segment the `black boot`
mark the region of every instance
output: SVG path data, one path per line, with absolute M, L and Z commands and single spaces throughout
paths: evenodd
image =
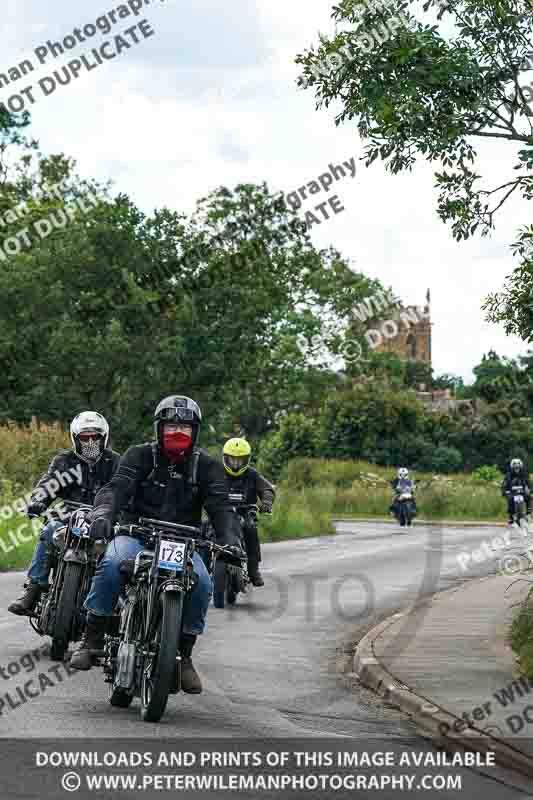
M 192 651 L 197 638 L 195 635 L 187 634 L 182 634 L 180 643 L 181 663 L 181 688 L 185 693 L 198 694 L 202 692 L 202 686 L 200 678 L 193 665 L 191 657 Z
M 20 599 L 12 603 L 8 607 L 8 611 L 14 614 L 26 616 L 31 615 L 35 608 L 42 592 L 46 588 L 31 582 L 26 585 L 26 590 Z
M 104 637 L 106 630 L 108 618 L 88 613 L 86 629 L 80 642 L 72 655 L 70 664 L 74 669 L 86 671 L 91 669 L 94 664 L 94 658 L 102 654 L 104 647 Z
M 258 562 L 248 562 L 248 575 L 251 582 L 254 587 L 260 587 L 264 586 L 264 581 L 260 572 Z

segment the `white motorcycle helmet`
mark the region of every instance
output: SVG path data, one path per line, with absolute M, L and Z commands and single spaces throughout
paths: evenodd
M 397 475 L 398 479 L 402 480 L 408 479 L 409 475 L 409 472 L 407 468 L 400 468 L 398 471 Z
M 513 458 L 510 462 L 510 467 L 512 472 L 516 474 L 522 471 L 523 467 L 523 463 L 521 459 L 517 458 Z
M 77 415 L 72 421 L 70 427 L 70 433 L 73 449 L 80 458 L 88 463 L 93 464 L 98 461 L 107 445 L 109 438 L 109 426 L 105 418 L 97 412 L 89 411 L 84 411 Z

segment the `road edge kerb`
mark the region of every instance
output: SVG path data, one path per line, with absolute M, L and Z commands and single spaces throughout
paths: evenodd
M 424 697 L 419 695 L 390 672 L 379 660 L 375 653 L 374 642 L 396 621 L 420 609 L 422 603 L 395 613 L 368 631 L 358 643 L 353 656 L 353 669 L 361 684 L 372 691 L 384 701 L 410 716 L 422 733 L 442 748 L 453 745 L 457 745 L 483 753 L 493 751 L 499 766 L 513 770 L 529 778 L 533 777 L 533 759 L 507 744 L 502 740 L 474 727 L 460 733 L 453 731 L 453 725 L 458 721 L 464 724 L 464 720 Z M 465 584 L 438 592 L 430 598 L 463 588 Z M 443 724 L 448 725 L 449 733 L 443 734 L 441 728 Z M 484 580 L 492 576 L 485 576 L 475 581 Z

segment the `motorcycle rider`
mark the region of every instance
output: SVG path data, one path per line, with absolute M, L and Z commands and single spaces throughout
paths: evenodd
M 228 497 L 222 465 L 196 446 L 202 419 L 201 410 L 195 401 L 183 395 L 171 395 L 161 400 L 154 413 L 155 441 L 130 447 L 122 458 L 115 476 L 97 495 L 93 509 L 88 516 L 91 535 L 96 539 L 111 539 L 113 526 L 121 509 L 123 524 L 135 523 L 142 516 L 200 527 L 203 506 L 213 523 L 218 543 L 233 546 L 233 552 L 240 557 L 237 517 Z M 110 541 L 98 565 L 85 605 L 88 614 L 86 631 L 71 659 L 72 668 L 88 671 L 92 666 L 94 651 L 102 651 L 108 619 L 112 615 L 121 587 L 120 565 L 123 560 L 132 559 L 144 548 L 140 541 L 132 536 L 119 535 Z M 186 692 L 198 695 L 202 690 L 201 681 L 192 663 L 191 654 L 198 635 L 202 634 L 212 589 L 211 579 L 199 554 L 195 552 L 193 558 L 194 569 L 199 581 L 185 602 L 183 632 L 180 643 L 181 663 L 181 687 Z
M 120 455 L 107 447 L 109 436 L 109 426 L 103 415 L 93 411 L 83 411 L 73 419 L 70 426 L 71 450 L 64 450 L 54 457 L 47 470 L 35 486 L 27 510 L 28 516 L 41 516 L 56 498 L 92 505 L 96 494 L 111 478 L 118 466 Z M 49 521 L 42 530 L 34 551 L 25 586 L 26 590 L 20 599 L 9 605 L 8 611 L 17 615 L 28 615 L 33 612 L 43 590 L 48 589 L 48 581 L 52 565 L 49 554 L 52 547 L 54 532 L 66 523 L 59 521 Z
M 400 495 L 406 492 L 412 493 L 413 517 L 417 511 L 416 502 L 414 494 L 415 490 L 415 486 L 414 482 L 409 476 L 409 472 L 407 468 L 399 468 L 396 477 L 391 481 L 391 485 L 394 491 L 394 497 L 389 510 L 397 516 L 399 515 L 399 499 Z
M 527 514 L 531 515 L 531 487 L 528 473 L 521 459 L 517 458 L 512 458 L 508 464 L 502 484 L 502 495 L 507 498 L 509 520 L 509 524 L 513 524 L 514 520 L 514 494 L 512 490 L 513 486 L 520 485 L 524 486 L 524 497 L 527 507 Z
M 250 444 L 243 437 L 233 437 L 226 442 L 223 448 L 223 463 L 230 492 L 243 494 L 245 504 L 256 504 L 260 500 L 262 513 L 271 514 L 275 495 L 275 489 L 259 472 L 250 466 L 251 452 Z M 245 525 L 243 532 L 248 561 L 248 576 L 255 587 L 264 587 L 264 581 L 261 575 L 259 567 L 261 560 L 260 544 L 256 525 Z

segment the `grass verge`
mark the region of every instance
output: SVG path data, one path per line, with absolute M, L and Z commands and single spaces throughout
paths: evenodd
M 27 569 L 32 556 L 36 540 L 36 533 L 27 517 L 16 515 L 8 520 L 0 520 L 0 571 L 19 569 Z
M 527 677 L 533 679 L 533 589 L 531 589 L 521 606 L 511 625 L 510 636 L 510 640 L 513 651 L 516 653 L 521 671 Z

